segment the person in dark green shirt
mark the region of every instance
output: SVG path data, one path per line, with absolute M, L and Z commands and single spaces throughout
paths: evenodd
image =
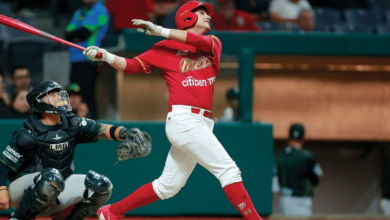
M 11 205 L 15 210 L 9 219 L 14 220 L 29 220 L 38 215 L 43 216 L 57 215 L 62 212 L 67 213 L 67 209 L 71 209 L 71 213 L 59 219 L 77 219 L 81 220 L 94 213 L 107 202 L 111 195 L 113 185 L 108 178 L 91 170 L 85 175 L 74 175 L 74 155 L 76 144 L 85 143 L 93 143 L 100 139 L 123 141 L 121 145 L 126 144 L 141 156 L 145 156 L 150 152 L 151 142 L 150 136 L 145 132 L 140 132 L 137 128 L 127 129 L 121 126 L 115 126 L 101 123 L 85 118 L 80 118 L 71 112 L 68 93 L 62 90 L 62 86 L 52 81 L 46 81 L 39 84 L 27 94 L 27 101 L 34 113 L 24 121 L 23 127 L 16 131 L 0 156 L 0 210 L 7 210 Z M 9 187 L 5 186 L 7 177 L 11 182 Z
M 290 216 L 310 216 L 312 213 L 312 206 L 313 186 L 318 185 L 319 179 L 322 175 L 322 171 L 312 152 L 308 150 L 302 149 L 304 141 L 304 127 L 300 124 L 293 124 L 290 128 L 288 146 L 284 148 L 278 153 L 277 158 L 278 179 L 279 181 L 281 192 L 281 197 L 279 205 L 279 213 Z

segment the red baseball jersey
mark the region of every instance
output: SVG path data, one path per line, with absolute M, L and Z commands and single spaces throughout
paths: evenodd
M 198 37 L 211 38 L 211 53 L 205 53 L 193 46 L 187 44 L 183 44 L 172 40 L 164 40 L 155 44 L 151 49 L 140 55 L 134 58 L 141 64 L 145 73 L 151 73 L 156 68 L 160 68 L 164 73 L 164 77 L 168 87 L 169 95 L 169 105 L 183 105 L 192 106 L 208 110 L 211 110 L 213 98 L 215 81 L 220 69 L 219 63 L 222 49 L 222 45 L 219 39 L 213 35 L 203 36 Z

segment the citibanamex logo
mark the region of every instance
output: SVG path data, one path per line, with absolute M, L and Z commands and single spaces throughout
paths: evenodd
M 188 76 L 183 82 L 182 80 L 182 84 L 184 87 L 191 86 L 207 86 L 207 81 L 205 80 L 199 80 L 195 79 L 191 76 Z

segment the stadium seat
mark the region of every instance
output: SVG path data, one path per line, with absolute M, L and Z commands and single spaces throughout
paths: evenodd
M 386 24 L 380 24 L 376 25 L 376 33 L 380 35 L 386 34 L 390 34 L 390 26 Z
M 320 24 L 331 25 L 333 25 L 341 22 L 341 15 L 340 11 L 336 9 L 326 8 L 319 7 L 314 9 L 316 17 L 316 22 Z
M 264 32 L 293 32 L 296 28 L 296 24 L 288 23 L 282 23 L 264 22 L 256 22 L 256 25 Z
M 375 25 L 377 22 L 375 16 L 374 16 L 372 11 L 364 9 L 345 9 L 344 12 L 346 23 L 353 25 Z
M 385 22 L 385 18 L 384 11 L 380 6 L 376 6 L 369 9 L 370 10 L 376 24 L 384 24 Z
M 301 29 L 298 25 L 294 26 L 293 32 L 294 30 L 294 32 L 303 33 L 331 33 L 331 26 L 329 25 L 320 24 L 316 23 L 316 25 L 313 30 L 312 30 L 308 32 L 305 31 Z
M 339 24 L 337 24 L 333 25 L 333 29 L 335 33 L 341 34 L 344 33 L 373 33 L 373 29 L 374 30 L 373 26 L 367 25 L 357 25 L 341 23 Z
M 330 33 L 331 31 L 331 27 L 330 25 L 318 24 L 317 24 L 311 32 L 318 33 Z

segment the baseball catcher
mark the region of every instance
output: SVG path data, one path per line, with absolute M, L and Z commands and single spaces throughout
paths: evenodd
M 54 215 L 56 219 L 81 220 L 94 213 L 109 200 L 113 186 L 110 180 L 105 176 L 91 170 L 85 175 L 79 175 L 73 174 L 74 168 L 74 153 L 76 145 L 80 143 L 94 143 L 99 139 L 103 139 L 121 141 L 118 150 L 118 161 L 147 156 L 151 149 L 151 138 L 146 132 L 142 132 L 136 128 L 127 129 L 123 127 L 104 124 L 85 118 L 81 118 L 70 112 L 69 96 L 58 83 L 51 81 L 46 81 L 39 84 L 27 94 L 27 100 L 34 113 L 24 121 L 23 127 L 16 131 L 8 145 L 4 147 L 0 159 L 0 210 L 7 210 L 11 205 L 15 210 L 10 219 L 29 220 L 37 216 L 50 216 Z M 11 182 L 8 188 L 6 183 L 7 177 Z

